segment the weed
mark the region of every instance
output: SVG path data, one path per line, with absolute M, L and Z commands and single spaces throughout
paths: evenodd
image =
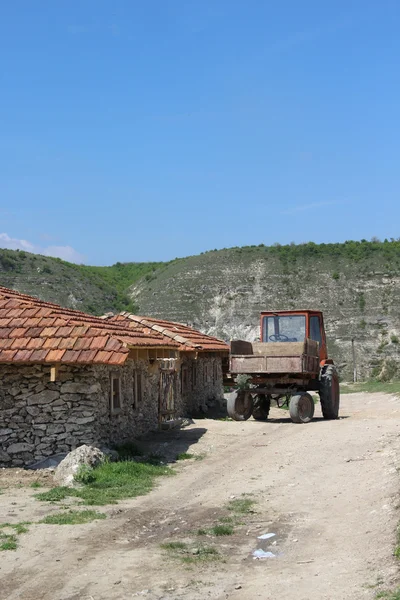
M 396 335 L 392 334 L 391 337 L 391 343 L 394 344 L 399 344 L 400 342 L 399 337 Z
M 62 512 L 49 515 L 40 522 L 45 524 L 66 525 L 70 525 L 83 524 L 95 520 L 105 519 L 106 517 L 105 513 L 100 513 L 93 510 L 88 510 L 78 511 L 70 510 L 67 512 Z
M 179 550 L 186 550 L 187 548 L 187 544 L 183 542 L 169 542 L 161 545 L 161 548 L 165 550 L 170 550 L 174 551 Z
M 36 498 L 43 501 L 56 502 L 63 500 L 70 495 L 74 495 L 74 490 L 66 487 L 55 487 L 46 492 L 43 492 L 35 495 Z
M 74 476 L 75 481 L 76 481 L 83 484 L 87 484 L 92 483 L 95 479 L 94 473 L 93 472 L 93 468 L 86 464 L 81 464 L 78 469 L 77 473 Z
M 62 487 L 57 487 L 35 496 L 40 500 L 56 502 L 64 499 L 69 496 L 79 498 L 87 505 L 96 505 L 115 504 L 119 500 L 147 494 L 153 488 L 155 479 L 160 476 L 175 474 L 169 467 L 129 461 L 122 462 L 106 462 L 93 469 L 93 481 L 86 484 L 83 488 L 77 489 Z
M 212 546 L 202 545 L 189 546 L 189 545 L 183 542 L 169 542 L 161 545 L 161 548 L 169 553 L 172 558 L 179 558 L 183 563 L 189 564 L 204 561 L 202 562 L 219 559 L 220 557 L 218 550 Z
M 248 514 L 253 512 L 252 507 L 255 503 L 255 501 L 251 499 L 247 498 L 242 498 L 236 499 L 230 501 L 227 506 L 227 509 L 235 513 L 242 514 Z
M 377 593 L 376 598 L 376 599 L 395 600 L 400 600 L 400 588 L 396 589 L 398 590 L 388 591 L 381 591 Z
M 211 533 L 216 536 L 228 536 L 233 534 L 234 533 L 234 529 L 232 525 L 223 524 L 219 524 L 211 528 Z
M 217 560 L 220 558 L 220 554 L 216 548 L 209 546 L 198 546 L 200 547 L 193 548 L 188 555 L 182 557 L 183 562 L 187 564 L 198 562 L 204 562 L 208 561 Z
M 203 528 L 201 528 L 197 530 L 197 535 L 206 535 L 208 534 L 208 530 Z
M 42 484 L 38 481 L 33 481 L 30 485 L 31 488 L 38 488 L 42 487 Z
M 15 524 L 6 523 L 0 524 L 0 551 L 13 550 L 17 549 L 17 536 L 28 531 L 27 525 L 31 524 L 27 522 L 23 522 Z M 12 531 L 12 533 L 5 532 L 7 529 Z
M 179 460 L 184 460 L 191 459 L 195 457 L 194 455 L 190 453 L 182 452 L 183 453 L 179 453 L 176 458 L 177 462 Z

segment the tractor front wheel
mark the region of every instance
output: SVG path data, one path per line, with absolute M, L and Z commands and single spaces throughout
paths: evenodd
M 271 396 L 267 395 L 258 394 L 255 398 L 254 402 L 254 406 L 252 415 L 255 420 L 266 421 L 269 415 L 271 402 Z
M 237 421 L 241 421 L 249 419 L 252 414 L 253 410 L 253 399 L 251 393 L 247 390 L 236 390 L 230 394 L 227 400 L 227 410 L 228 414 L 232 419 Z
M 289 411 L 291 419 L 295 423 L 307 423 L 311 421 L 313 417 L 314 413 L 314 402 L 312 396 L 306 392 L 292 396 L 289 403 Z

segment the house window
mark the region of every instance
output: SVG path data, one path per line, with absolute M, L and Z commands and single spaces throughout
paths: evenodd
M 214 362 L 213 369 L 213 384 L 215 384 L 218 380 L 218 363 L 216 362 Z
M 184 394 L 187 392 L 188 386 L 188 371 L 186 366 L 183 366 L 181 369 L 181 393 Z
M 121 394 L 121 380 L 118 375 L 112 374 L 110 378 L 110 408 L 111 414 L 115 414 L 120 412 L 122 403 Z
M 197 384 L 197 364 L 195 363 L 193 363 L 192 368 L 192 378 L 191 376 L 192 390 L 193 390 L 196 388 Z
M 138 409 L 140 403 L 142 399 L 142 375 L 141 371 L 133 371 L 132 390 L 132 407 L 134 410 Z

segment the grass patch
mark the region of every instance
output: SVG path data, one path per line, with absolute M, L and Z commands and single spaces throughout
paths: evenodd
M 45 524 L 66 525 L 71 525 L 82 524 L 90 522 L 96 520 L 105 519 L 106 517 L 105 513 L 100 513 L 93 510 L 88 510 L 78 511 L 70 510 L 67 512 L 62 512 L 49 515 L 40 522 Z
M 252 509 L 255 503 L 255 501 L 249 498 L 242 498 L 236 499 L 230 501 L 227 506 L 227 509 L 237 514 L 249 514 L 254 512 Z
M 31 489 L 32 488 L 41 488 L 42 486 L 42 485 L 39 481 L 35 481 L 30 484 Z
M 228 536 L 233 534 L 234 532 L 234 527 L 231 525 L 223 524 L 219 524 L 211 528 L 211 533 L 216 536 Z
M 175 551 L 180 550 L 182 551 L 187 550 L 187 544 L 183 542 L 169 542 L 161 545 L 161 548 L 168 551 Z
M 17 536 L 24 533 L 28 531 L 27 525 L 31 523 L 25 522 L 14 524 L 6 523 L 0 524 L 0 551 L 15 550 L 17 549 Z
M 104 462 L 92 471 L 93 479 L 82 488 L 78 489 L 62 487 L 53 488 L 47 492 L 35 495 L 38 499 L 44 501 L 57 502 L 69 497 L 76 497 L 82 499 L 82 504 L 91 505 L 99 505 L 114 504 L 123 499 L 147 494 L 153 488 L 156 477 L 172 475 L 173 471 L 169 467 L 129 461 L 121 462 Z
M 179 453 L 176 458 L 177 461 L 181 460 L 185 460 L 195 458 L 195 455 L 190 453 L 184 452 L 180 453 Z
M 169 542 L 161 545 L 161 548 L 166 551 L 173 558 L 179 559 L 186 564 L 191 564 L 199 562 L 205 562 L 220 559 L 220 554 L 217 549 L 211 546 L 203 545 L 189 545 L 183 542 Z
M 353 384 L 341 385 L 340 390 L 341 394 L 357 393 L 364 392 L 377 393 L 400 394 L 400 382 L 389 382 L 369 381 L 371 382 L 357 383 Z
M 400 600 L 400 588 L 396 589 L 398 590 L 388 591 L 381 591 L 376 594 L 376 598 L 378 599 L 395 600 Z
M 224 524 L 218 524 L 208 529 L 203 528 L 197 529 L 197 535 L 202 536 L 209 535 L 213 535 L 218 537 L 221 536 L 228 536 L 234 534 L 234 528 L 232 525 Z

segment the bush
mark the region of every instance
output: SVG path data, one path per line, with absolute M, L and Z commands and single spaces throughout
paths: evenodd
M 93 468 L 88 465 L 84 464 L 81 464 L 77 472 L 74 477 L 75 481 L 76 481 L 83 484 L 87 484 L 92 483 L 95 479 Z

